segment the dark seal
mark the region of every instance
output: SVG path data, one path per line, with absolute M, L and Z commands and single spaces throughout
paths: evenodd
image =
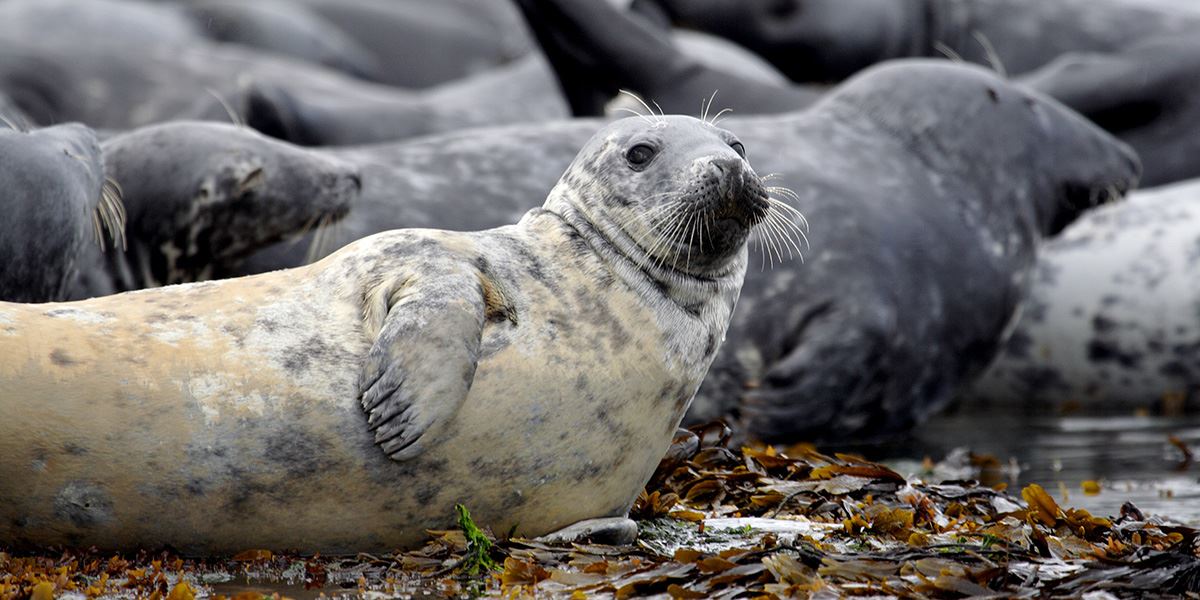
M 0 220 L 0 253 L 5 265 L 0 271 L 0 299 L 15 302 L 45 302 L 64 299 L 75 281 L 76 274 L 89 256 L 102 254 L 114 244 L 121 245 L 124 232 L 124 212 L 118 192 L 105 178 L 105 168 L 99 145 L 93 132 L 77 123 L 27 132 L 0 126 L 0 178 L 6 189 L 2 206 L 4 218 Z

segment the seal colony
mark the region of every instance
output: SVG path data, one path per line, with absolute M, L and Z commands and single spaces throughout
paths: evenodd
M 175 286 L 64 304 L 0 304 L 0 481 L 0 541 L 18 545 L 66 545 L 121 549 L 168 545 L 186 552 L 228 552 L 253 547 L 355 552 L 413 546 L 431 529 L 450 525 L 454 503 L 467 503 L 479 520 L 532 537 L 592 519 L 624 517 L 661 458 L 719 346 L 741 287 L 752 226 L 780 216 L 734 134 L 687 116 L 615 121 L 590 139 L 544 202 L 515 225 L 474 233 L 416 230 L 392 231 L 366 238 L 311 266 L 246 278 Z

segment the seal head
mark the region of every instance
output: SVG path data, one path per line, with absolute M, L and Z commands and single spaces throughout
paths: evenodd
M 334 223 L 346 214 L 362 188 L 358 170 L 342 161 L 271 139 L 247 128 L 213 123 L 179 122 L 147 127 L 107 140 L 103 145 L 109 175 L 121 186 L 128 214 L 129 250 L 94 258 L 93 271 L 81 280 L 73 294 L 76 298 L 221 277 L 231 271 L 240 259 L 260 248 L 318 226 Z

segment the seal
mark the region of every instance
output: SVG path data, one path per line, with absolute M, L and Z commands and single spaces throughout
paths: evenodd
M 764 271 L 756 256 L 728 336 L 688 418 L 732 417 L 750 437 L 844 439 L 903 431 L 943 406 L 990 362 L 1002 341 L 1024 290 L 1037 243 L 1075 219 L 1084 209 L 1134 186 L 1140 167 L 1129 148 L 1061 104 L 979 68 L 942 61 L 901 61 L 869 70 L 836 89 L 809 110 L 752 117 L 732 116 L 721 122 L 752 148 L 772 149 L 754 157 L 756 167 L 800 196 L 794 203 L 813 223 L 804 262 Z M 392 227 L 474 228 L 497 224 L 528 208 L 525 200 L 551 189 L 556 175 L 602 122 L 579 120 L 452 133 L 401 144 L 335 150 L 333 155 L 363 167 L 364 194 L 339 227 L 339 244 Z M 278 246 L 249 258 L 243 266 L 247 273 L 302 264 L 304 248 Z
M 479 2 L 475 0 L 400 0 L 385 2 L 374 0 L 300 0 L 300 4 L 337 26 L 349 37 L 369 51 L 383 67 L 380 82 L 404 88 L 420 89 L 431 87 L 485 72 L 528 56 L 534 47 L 516 12 L 508 2 Z
M 0 127 L 0 180 L 9 191 L 2 202 L 5 217 L 0 222 L 0 255 L 5 263 L 0 272 L 0 299 L 15 302 L 45 302 L 64 299 L 85 256 L 90 252 L 101 256 L 109 241 L 120 246 L 124 232 L 124 213 L 118 191 L 106 179 L 101 150 L 93 132 L 82 125 L 69 124 L 27 132 L 14 128 Z
M 598 116 L 604 114 L 606 105 L 621 90 L 632 90 L 652 100 L 668 112 L 692 112 L 700 102 L 720 89 L 722 101 L 740 112 L 765 113 L 783 112 L 810 105 L 820 97 L 821 91 L 761 77 L 760 70 L 743 69 L 745 74 L 729 70 L 737 65 L 714 66 L 677 45 L 671 34 L 632 14 L 626 13 L 607 3 L 584 0 L 516 0 L 525 18 L 551 64 L 574 116 Z
M 525 536 L 539 535 L 594 518 L 623 518 L 662 457 L 724 334 L 746 270 L 748 237 L 757 222 L 779 217 L 736 136 L 688 116 L 615 121 L 589 141 L 539 209 L 532 210 L 518 224 L 475 233 L 404 229 L 371 236 L 307 267 L 241 279 L 166 287 L 73 303 L 42 305 L 0 304 L 0 413 L 0 542 L 17 545 L 68 544 L 119 550 L 169 545 L 188 553 L 228 552 L 252 546 L 327 552 L 383 550 L 420 544 L 428 529 L 450 526 L 455 502 L 466 504 L 478 520 Z
M 145 19 L 125 18 L 123 12 L 107 15 L 93 28 L 80 15 L 78 28 L 29 26 L 53 20 L 58 11 L 17 10 L 4 1 L 0 7 L 0 88 L 37 123 L 81 122 L 95 128 L 125 130 L 171 120 L 245 121 L 252 124 L 271 123 L 262 115 L 287 115 L 310 138 L 313 132 L 329 132 L 327 137 L 310 140 L 312 144 L 359 143 L 386 141 L 474 125 L 543 120 L 567 114 L 548 70 L 535 57 L 506 68 L 503 77 L 489 71 L 469 80 L 418 92 L 362 81 L 321 66 L 249 48 L 177 35 L 131 35 L 127 40 L 109 31 L 139 30 Z
M 1071 53 L 1022 78 L 1023 83 L 1050 95 L 1083 114 L 1130 145 L 1139 153 L 1144 165 L 1143 186 L 1151 187 L 1200 177 L 1200 66 L 1200 42 L 1193 33 L 1182 36 L 1156 38 L 1115 53 Z
M 1132 194 L 1126 202 L 1092 211 L 1043 247 L 1019 323 L 1001 355 L 965 397 L 967 407 L 996 402 L 1035 414 L 1083 407 L 1089 414 L 1118 413 L 1126 416 L 1137 410 L 1171 414 L 1185 407 L 1195 410 L 1196 392 L 1200 387 L 1200 327 L 1194 318 L 1200 305 L 1200 242 L 1200 180 Z
M 480 126 L 559 119 L 569 116 L 567 106 L 556 87 L 553 75 L 542 56 L 534 55 L 481 74 L 414 93 L 384 86 L 359 83 L 352 85 L 299 85 L 273 75 L 252 79 L 242 91 L 246 103 L 242 113 L 247 124 L 274 137 L 300 145 L 323 146 L 379 143 Z
M 103 142 L 104 170 L 124 193 L 127 246 L 107 253 L 91 247 L 82 254 L 80 276 L 71 284 L 67 299 L 78 299 L 164 285 L 212 279 L 233 270 L 243 258 L 262 248 L 312 230 L 321 231 L 345 216 L 361 191 L 359 169 L 343 161 L 266 137 L 248 128 L 216 123 L 172 122 L 117 135 Z
M 379 82 L 384 80 L 385 69 L 380 59 L 335 25 L 301 4 L 282 0 L 263 0 L 249 3 L 232 0 L 199 0 L 181 5 L 170 7 L 182 11 L 195 21 L 200 32 L 212 40 L 249 46 L 328 67 L 362 79 Z
M 875 63 L 898 58 L 952 55 L 975 63 L 1002 67 L 1009 75 L 1029 72 L 1068 52 L 1111 52 L 1164 35 L 1186 34 L 1200 27 L 1200 12 L 1163 2 L 1153 3 L 1130 0 L 1067 0 L 1051 3 L 1022 0 L 789 0 L 641 0 L 634 7 L 651 14 L 666 14 L 675 24 L 726 37 L 762 55 L 797 83 L 839 81 Z
M 519 0 L 540 42 L 551 59 L 562 87 L 576 115 L 602 115 L 606 99 L 618 89 L 630 90 L 672 113 L 694 110 L 697 98 L 710 98 L 719 90 L 722 105 L 731 112 L 756 114 L 784 112 L 810 106 L 823 92 L 811 85 L 797 85 L 767 80 L 749 83 L 743 73 L 698 65 L 694 59 L 670 47 L 669 39 L 604 3 L 581 0 Z M 1143 185 L 1155 186 L 1200 176 L 1200 133 L 1195 128 L 1200 119 L 1200 44 L 1191 33 L 1181 36 L 1158 37 L 1116 53 L 1069 53 L 1016 80 L 1077 110 L 1131 146 L 1144 161 Z M 888 3 L 893 9 L 903 3 Z

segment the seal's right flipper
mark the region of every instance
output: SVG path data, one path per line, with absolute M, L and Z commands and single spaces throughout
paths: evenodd
M 368 416 L 368 424 L 376 442 L 390 458 L 400 461 L 409 459 L 421 453 L 461 406 L 472 384 L 478 360 L 487 304 L 481 275 L 468 264 L 453 263 L 438 265 L 423 264 L 419 272 L 396 284 L 381 284 L 368 295 L 365 313 L 369 328 L 381 319 L 382 323 L 360 375 L 359 386 L 362 405 Z

